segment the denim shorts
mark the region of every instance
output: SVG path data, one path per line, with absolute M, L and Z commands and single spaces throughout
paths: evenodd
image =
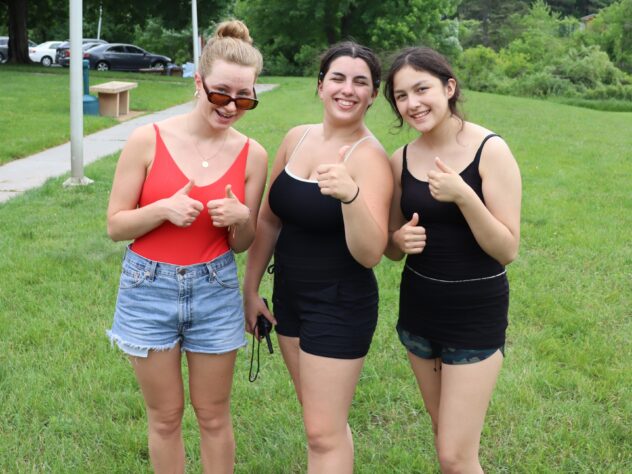
M 116 342 L 121 350 L 132 356 L 147 357 L 149 350 L 159 351 L 171 349 L 179 344 L 182 351 L 216 354 L 229 352 L 246 345 L 244 315 L 234 254 L 230 251 L 206 263 L 184 266 L 161 263 L 144 258 L 128 248 L 124 257 L 112 329 L 106 332 L 112 342 Z
M 428 360 L 440 358 L 443 363 L 449 365 L 456 365 L 471 364 L 480 362 L 490 357 L 499 350 L 500 350 L 504 357 L 504 346 L 485 349 L 463 349 L 446 346 L 429 340 L 423 337 L 413 334 L 397 325 L 397 331 L 401 342 L 406 348 L 410 352 L 416 356 Z

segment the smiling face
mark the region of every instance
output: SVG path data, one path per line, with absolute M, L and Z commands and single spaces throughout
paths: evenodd
M 256 77 L 255 67 L 244 66 L 218 59 L 213 62 L 209 75 L 204 76 L 204 84 L 209 91 L 219 92 L 235 98 L 240 97 L 254 97 L 254 85 Z M 228 128 L 244 115 L 245 111 L 236 108 L 234 100 L 224 106 L 218 106 L 209 102 L 203 86 L 201 77 L 197 72 L 195 78 L 197 90 L 199 94 L 197 106 L 213 128 Z
M 452 115 L 448 102 L 455 92 L 456 81 L 450 77 L 445 84 L 437 77 L 426 71 L 420 71 L 408 66 L 404 66 L 393 76 L 393 94 L 397 110 L 405 122 L 418 131 L 427 133 Z
M 372 103 L 377 93 L 372 84 L 371 72 L 368 65 L 363 59 L 346 56 L 341 56 L 332 61 L 327 71 L 318 86 L 318 93 L 325 107 L 325 112 L 335 119 L 345 121 L 362 119 L 367 109 Z

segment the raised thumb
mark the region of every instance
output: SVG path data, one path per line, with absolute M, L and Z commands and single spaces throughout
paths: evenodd
M 435 157 L 435 164 L 439 170 L 445 173 L 453 173 L 455 172 L 438 157 Z
M 194 185 L 194 181 L 192 180 L 190 180 L 184 187 L 177 191 L 177 194 L 185 194 L 185 195 L 189 193 L 191 189 Z
M 231 184 L 227 184 L 225 189 L 226 193 L 226 198 L 236 199 L 236 197 L 233 193 L 232 190 L 232 186 Z
M 351 147 L 350 145 L 343 145 L 339 150 L 339 157 L 341 162 L 344 162 L 346 157 L 347 152 L 348 152 Z
M 412 217 L 410 221 L 409 220 L 408 225 L 413 226 L 417 226 L 419 222 L 419 217 L 418 213 L 414 212 Z

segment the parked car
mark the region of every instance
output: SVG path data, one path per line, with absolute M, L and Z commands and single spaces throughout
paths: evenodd
M 56 62 L 65 67 L 69 67 L 70 61 L 70 43 L 68 39 L 57 48 L 56 57 Z M 104 40 L 91 38 L 83 38 L 82 43 L 85 52 L 85 44 L 107 44 L 108 42 Z
M 9 37 L 7 36 L 0 36 L 0 63 L 5 63 L 8 58 L 8 45 Z M 30 40 L 28 40 L 28 44 L 29 48 L 31 47 L 35 47 L 36 43 Z
M 34 47 L 29 48 L 29 56 L 31 61 L 40 63 L 46 67 L 51 66 L 55 61 L 56 54 L 56 50 L 58 46 L 62 44 L 62 41 L 48 41 L 38 45 Z
M 168 57 L 148 52 L 134 45 L 117 43 L 113 43 L 93 47 L 84 53 L 84 59 L 88 59 L 90 64 L 90 68 L 101 71 L 114 70 L 127 70 L 131 71 L 146 68 L 151 68 L 164 69 L 172 60 Z

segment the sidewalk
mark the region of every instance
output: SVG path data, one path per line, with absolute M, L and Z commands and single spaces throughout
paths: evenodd
M 70 172 L 71 160 L 70 142 L 15 161 L 10 162 L 0 167 L 0 203 L 4 202 L 33 188 L 39 187 L 51 178 L 61 176 Z M 163 120 L 169 117 L 190 111 L 193 106 L 193 101 L 161 111 L 138 117 L 84 137 L 83 146 L 84 166 L 122 149 L 131 132 L 138 126 Z M 277 85 L 267 84 L 258 84 L 255 89 L 258 94 L 273 89 Z

